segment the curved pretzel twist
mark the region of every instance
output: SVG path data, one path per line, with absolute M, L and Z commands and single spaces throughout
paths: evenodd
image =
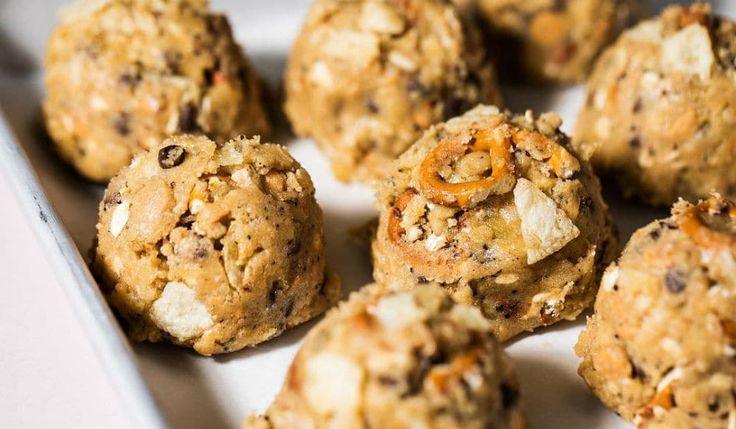
M 730 247 L 736 249 L 736 235 L 729 234 L 717 231 L 705 224 L 701 215 L 714 211 L 719 212 L 726 212 L 732 221 L 736 222 L 736 206 L 732 203 L 728 203 L 725 207 L 717 205 L 717 200 L 711 198 L 689 208 L 683 213 L 679 222 L 680 228 L 685 232 L 697 243 L 702 246 L 714 248 L 723 247 Z
M 562 146 L 550 138 L 539 133 L 523 129 L 506 124 L 502 124 L 492 128 L 487 128 L 476 131 L 470 143 L 464 144 L 456 138 L 448 138 L 443 141 L 427 155 L 420 166 L 419 185 L 423 195 L 433 203 L 465 209 L 470 208 L 485 200 L 491 195 L 500 195 L 510 192 L 516 183 L 513 149 L 517 147 L 529 153 L 534 158 L 541 161 L 548 161 L 553 172 L 559 177 L 568 178 L 581 168 L 579 162 Z M 488 151 L 491 156 L 491 176 L 482 179 L 467 182 L 453 183 L 449 182 L 439 174 L 441 169 L 469 152 Z

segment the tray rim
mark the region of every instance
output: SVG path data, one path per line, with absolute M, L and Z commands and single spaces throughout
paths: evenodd
M 98 359 L 110 377 L 115 389 L 122 399 L 134 422 L 138 427 L 154 429 L 171 429 L 146 382 L 129 341 L 120 328 L 90 271 L 85 261 L 46 195 L 43 187 L 23 148 L 9 124 L 3 106 L 0 105 L 0 167 L 5 174 L 35 235 L 40 241 L 69 302 L 81 322 Z

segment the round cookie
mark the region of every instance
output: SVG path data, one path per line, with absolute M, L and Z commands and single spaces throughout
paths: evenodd
M 257 344 L 322 313 L 340 297 L 340 283 L 325 271 L 322 213 L 314 198 L 314 189 L 308 173 L 280 146 L 239 138 L 218 146 L 206 137 L 182 135 L 170 138 L 150 152 L 140 154 L 110 182 L 100 206 L 94 266 L 107 299 L 121 316 L 132 339 L 139 341 L 168 341 L 193 348 L 204 355 L 228 352 Z
M 736 199 L 736 141 L 731 137 L 736 131 L 736 107 L 732 104 L 736 96 L 736 23 L 711 14 L 710 7 L 703 4 L 695 4 L 689 7 L 677 6 L 668 8 L 660 18 L 645 22 L 623 34 L 617 42 L 601 56 L 589 81 L 587 101 L 579 116 L 574 142 L 576 146 L 595 151 L 592 161 L 597 170 L 617 180 L 625 193 L 657 206 L 669 206 L 679 197 L 694 200 L 705 197 L 714 190 Z
M 80 0 L 63 10 L 62 21 L 49 39 L 45 64 L 46 97 L 43 106 L 47 129 L 61 154 L 84 176 L 95 181 L 106 181 L 127 165 L 135 154 L 155 146 L 167 136 L 180 133 L 203 133 L 220 142 L 241 134 L 268 134 L 269 125 L 263 105 L 260 83 L 233 38 L 226 17 L 209 12 L 207 0 L 150 1 L 146 0 Z
M 369 181 L 385 174 L 391 161 L 399 155 L 428 127 L 434 123 L 461 113 L 480 102 L 497 102 L 498 94 L 493 67 L 481 47 L 480 34 L 474 22 L 462 20 L 457 10 L 445 0 L 316 0 L 292 51 L 285 78 L 286 94 L 286 111 L 297 134 L 314 138 L 330 160 L 336 177 L 344 181 Z
M 504 341 L 520 333 L 564 319 L 573 319 L 593 302 L 599 277 L 617 252 L 617 241 L 600 193 L 600 187 L 588 164 L 570 151 L 568 138 L 559 130 L 561 119 L 554 114 L 514 116 L 489 106 L 480 106 L 464 115 L 433 127 L 394 163 L 391 174 L 376 186 L 380 216 L 376 239 L 373 244 L 374 276 L 378 282 L 392 288 L 410 288 L 428 283 L 440 283 L 460 302 L 477 305 L 489 320 L 497 337 Z
M 608 406 L 640 429 L 732 429 L 736 424 L 736 404 L 733 392 L 736 387 L 736 213 L 736 206 L 719 195 L 695 205 L 680 200 L 674 207 L 671 218 L 651 223 L 634 234 L 618 263 L 610 266 L 603 278 L 594 313 L 576 347 L 577 354 L 583 358 L 579 371 L 596 395 Z
M 394 429 L 415 428 L 438 429 L 523 429 L 525 425 L 520 407 L 518 386 L 510 361 L 500 345 L 495 341 L 486 321 L 477 309 L 453 302 L 440 288 L 430 287 L 387 295 L 370 285 L 332 312 L 310 332 L 290 368 L 281 391 L 263 417 L 251 417 L 245 424 L 248 429 L 335 428 L 371 428 Z
M 490 44 L 499 57 L 498 62 L 501 74 L 512 79 L 524 78 L 528 80 L 541 82 L 572 83 L 585 80 L 594 61 L 604 47 L 618 35 L 622 29 L 632 23 L 634 19 L 642 14 L 642 0 L 474 0 L 480 15 L 488 26 Z

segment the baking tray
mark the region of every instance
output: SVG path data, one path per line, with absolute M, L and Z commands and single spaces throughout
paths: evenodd
M 164 344 L 129 344 L 86 267 L 85 258 L 94 237 L 97 205 L 104 189 L 81 179 L 57 157 L 41 129 L 40 106 L 43 91 L 41 65 L 46 40 L 56 20 L 55 13 L 63 0 L 2 0 L 0 6 L 0 166 L 11 181 L 38 236 L 50 256 L 73 307 L 83 323 L 95 349 L 140 428 L 239 428 L 246 414 L 264 410 L 279 389 L 288 366 L 305 333 L 315 322 L 307 323 L 257 347 L 218 357 L 201 357 L 188 350 Z M 584 323 L 584 316 L 576 322 L 565 322 L 520 338 L 507 345 L 522 384 L 522 393 L 531 429 L 621 429 L 630 427 L 599 403 L 576 374 L 577 361 L 572 348 Z M 283 129 L 271 140 L 285 145 L 312 175 L 324 214 L 328 263 L 342 278 L 347 293 L 371 281 L 368 251 L 350 238 L 348 231 L 375 216 L 371 190 L 363 186 L 339 184 L 333 179 L 327 163 L 311 141 L 296 139 Z M 212 7 L 229 15 L 237 39 L 244 45 L 251 61 L 277 94 L 289 49 L 309 7 L 309 0 L 214 0 Z M 585 92 L 580 86 L 562 89 L 504 88 L 506 105 L 514 110 L 557 111 L 566 119 L 563 129 L 570 131 Z M 666 213 L 620 200 L 614 191 L 603 184 L 623 240 L 637 228 Z M 736 4 L 731 0 L 713 2 L 718 12 L 736 17 Z

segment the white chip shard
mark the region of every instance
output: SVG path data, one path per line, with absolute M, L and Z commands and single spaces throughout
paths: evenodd
M 379 57 L 380 51 L 380 39 L 374 34 L 343 30 L 345 31 L 335 31 L 330 38 L 326 40 L 322 47 L 324 51 L 329 57 L 337 59 L 344 63 L 352 66 L 357 70 L 363 69 Z M 357 51 L 361 55 L 354 55 Z
M 405 23 L 398 11 L 387 4 L 383 2 L 368 1 L 363 4 L 360 21 L 361 28 L 365 30 L 394 35 L 402 32 L 405 27 Z
M 129 216 L 130 201 L 122 201 L 114 210 L 111 217 L 110 225 L 109 230 L 112 236 L 116 238 L 118 237 L 124 228 L 127 223 Z
M 426 311 L 417 305 L 411 293 L 399 293 L 382 298 L 377 304 L 369 310 L 370 314 L 380 321 L 382 325 L 388 329 L 400 329 L 413 323 L 418 323 L 424 321 L 428 316 Z
M 666 38 L 662 45 L 662 65 L 666 69 L 698 76 L 704 80 L 710 77 L 715 59 L 710 36 L 707 29 L 698 23 L 694 23 L 680 31 Z
M 332 353 L 325 352 L 308 359 L 305 365 L 305 378 L 304 393 L 311 408 L 319 413 L 332 415 L 334 423 L 350 423 L 343 420 L 355 414 L 360 401 L 360 395 L 363 383 L 364 373 L 362 369 L 348 358 Z M 338 425 L 332 427 L 353 427 L 350 425 Z
M 444 247 L 448 243 L 444 235 L 439 235 L 431 234 L 427 239 L 425 245 L 426 249 L 432 252 L 436 251 Z
M 453 306 L 450 312 L 450 317 L 465 327 L 475 330 L 482 331 L 486 331 L 490 329 L 490 322 L 482 314 L 478 308 L 460 304 L 458 304 Z
M 620 274 L 620 269 L 616 264 L 612 264 L 605 272 L 602 278 L 601 283 L 601 289 L 608 291 L 612 291 L 615 286 Z
M 62 22 L 77 21 L 89 16 L 111 3 L 111 0 L 88 0 L 84 1 L 80 1 L 74 2 L 60 8 L 59 14 Z
M 578 236 L 580 231 L 561 209 L 557 206 L 555 202 L 545 194 L 531 182 L 524 178 L 520 178 L 513 192 L 516 208 L 521 220 L 522 237 L 526 247 L 528 264 L 533 264 L 556 252 Z
M 662 41 L 662 24 L 661 20 L 651 20 L 640 23 L 624 33 L 622 37 L 636 41 L 658 43 Z
M 334 84 L 334 79 L 333 75 L 328 66 L 325 62 L 320 61 L 313 64 L 309 72 L 308 77 L 310 82 L 314 84 L 326 88 L 331 88 Z
M 184 341 L 197 337 L 214 324 L 213 320 L 206 306 L 198 300 L 195 291 L 182 282 L 168 282 L 160 297 L 154 302 L 151 312 L 151 316 L 156 325 L 179 340 Z

